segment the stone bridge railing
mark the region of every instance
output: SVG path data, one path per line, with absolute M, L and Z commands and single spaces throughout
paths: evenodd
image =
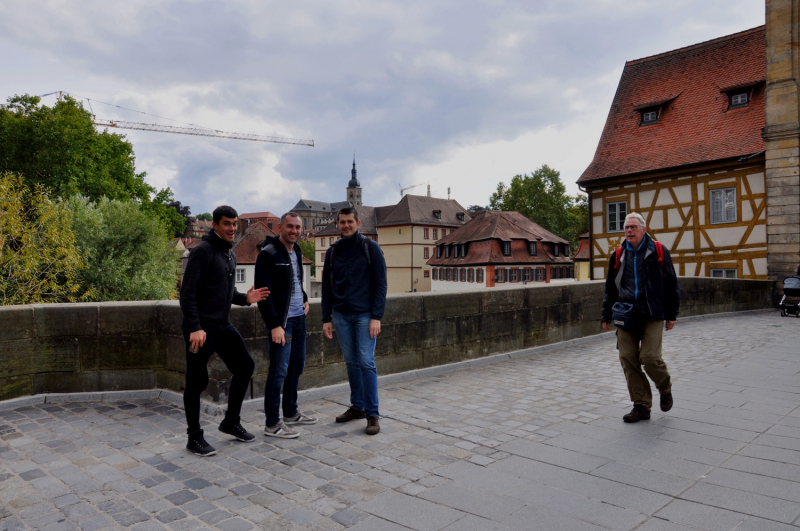
M 36 394 L 155 389 L 183 390 L 185 354 L 180 325 L 181 313 L 177 301 L 33 305 L 0 307 L 0 400 Z M 496 288 L 482 291 L 389 295 L 376 355 L 379 374 L 396 373 L 548 344 L 600 333 L 599 319 L 603 290 L 602 281 Z M 766 281 L 699 278 L 683 278 L 679 281 L 684 292 L 680 317 L 772 307 L 772 282 Z M 337 340 L 323 340 L 319 300 L 312 300 L 308 323 L 307 364 L 300 386 L 310 388 L 346 381 L 346 371 Z M 255 307 L 233 307 L 232 320 L 243 336 L 256 363 L 250 398 L 262 396 L 268 365 L 268 332 Z M 211 380 L 205 397 L 216 402 L 224 401 L 229 373 L 215 355 L 209 365 Z

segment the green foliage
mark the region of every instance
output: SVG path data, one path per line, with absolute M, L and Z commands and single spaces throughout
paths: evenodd
M 40 105 L 40 97 L 25 95 L 8 98 L 8 104 L 0 106 L 0 171 L 11 171 L 21 175 L 26 185 L 31 188 L 41 185 L 57 196 L 65 199 L 79 194 L 94 202 L 104 197 L 114 200 L 136 200 L 146 210 L 162 220 L 168 235 L 182 234 L 186 226 L 186 218 L 169 204 L 176 202 L 169 188 L 159 191 L 144 181 L 146 173 L 135 173 L 135 157 L 132 145 L 120 134 L 96 131 L 92 116 L 81 104 L 68 96 L 51 107 Z
M 304 257 L 312 261 L 311 269 L 311 273 L 312 277 L 316 276 L 315 242 L 312 240 L 301 240 L 297 242 L 300 247 L 302 253 Z
M 32 190 L 27 187 L 20 176 L 9 173 L 0 173 L 0 305 L 54 302 L 73 302 L 86 299 L 90 295 L 81 288 L 79 274 L 84 266 L 84 259 L 76 244 L 76 236 L 70 228 L 70 214 L 63 204 L 51 200 L 40 186 Z
M 490 208 L 494 210 L 513 211 L 519 212 L 549 231 L 570 241 L 573 247 L 577 249 L 578 236 L 588 229 L 588 204 L 585 196 L 572 197 L 566 194 L 566 189 L 560 178 L 560 172 L 546 165 L 542 165 L 530 175 L 515 175 L 508 186 L 501 182 L 490 198 Z
M 211 213 L 205 212 L 207 213 L 202 213 L 196 216 L 197 221 L 198 220 L 205 221 L 213 221 L 213 217 Z
M 179 255 L 157 216 L 133 201 L 120 201 L 104 198 L 97 202 L 91 202 L 87 197 L 75 196 L 68 200 L 67 204 L 73 216 L 73 228 L 78 238 L 78 244 L 86 257 L 87 267 L 80 273 L 83 283 L 93 288 L 95 301 L 123 300 L 155 300 L 175 298 L 180 269 Z

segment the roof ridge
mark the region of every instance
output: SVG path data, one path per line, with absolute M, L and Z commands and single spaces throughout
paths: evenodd
M 649 56 L 628 61 L 626 61 L 626 66 L 642 63 L 648 61 L 682 53 L 695 49 L 704 47 L 721 42 L 761 31 L 765 29 L 765 24 L 757 27 L 746 30 L 725 36 L 719 37 L 672 50 Z

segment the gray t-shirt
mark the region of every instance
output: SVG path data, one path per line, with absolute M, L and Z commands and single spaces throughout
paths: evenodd
M 298 263 L 298 259 L 295 252 L 289 252 L 293 271 L 293 288 L 291 301 L 290 301 L 288 317 L 295 317 L 304 315 L 303 293 L 300 281 L 299 269 L 303 265 Z

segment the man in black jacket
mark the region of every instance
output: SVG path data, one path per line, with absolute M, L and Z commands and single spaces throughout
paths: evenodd
M 238 226 L 238 214 L 231 206 L 220 206 L 213 211 L 212 229 L 192 251 L 188 260 L 180 290 L 180 304 L 183 315 L 182 326 L 186 349 L 186 379 L 184 398 L 188 438 L 187 449 L 199 456 L 211 456 L 217 451 L 206 442 L 200 424 L 200 396 L 208 384 L 207 362 L 215 351 L 232 373 L 227 410 L 219 430 L 245 442 L 253 441 L 254 436 L 246 431 L 240 423 L 240 411 L 254 368 L 254 363 L 238 330 L 229 322 L 230 304 L 247 305 L 266 299 L 269 292 L 267 288 L 257 289 L 252 288 L 245 294 L 238 292 L 235 287 L 236 258 L 231 250 Z
M 336 422 L 347 422 L 351 420 L 367 418 L 366 433 L 372 435 L 379 433 L 378 386 L 374 355 L 377 337 L 381 329 L 381 320 L 384 313 L 387 288 L 386 264 L 381 250 L 377 243 L 364 237 L 358 230 L 361 224 L 356 208 L 346 206 L 337 213 L 337 226 L 343 237 L 329 248 L 325 256 L 322 284 L 323 335 L 332 340 L 332 320 L 335 325 L 345 361 L 351 392 L 350 398 L 351 406 L 345 413 L 336 417 Z
M 630 413 L 623 416 L 623 420 L 630 423 L 649 419 L 652 405 L 652 392 L 645 372 L 653 381 L 660 393 L 660 407 L 662 411 L 669 411 L 673 404 L 670 375 L 662 356 L 662 338 L 664 328 L 668 331 L 674 327 L 679 310 L 681 294 L 676 275 L 668 250 L 655 242 L 646 233 L 646 224 L 642 216 L 632 212 L 625 218 L 625 239 L 618 261 L 616 252 L 611 255 L 605 287 L 601 324 L 604 330 L 609 331 L 612 320 L 612 307 L 618 301 L 633 304 L 633 326 L 627 329 L 618 327 L 616 332 L 620 361 L 627 381 L 630 397 L 634 405 Z
M 272 296 L 258 303 L 260 313 L 271 335 L 269 368 L 264 395 L 266 420 L 265 435 L 289 439 L 298 437 L 299 433 L 286 426 L 316 424 L 317 419 L 298 412 L 297 393 L 299 380 L 304 368 L 306 353 L 306 316 L 309 310 L 308 297 L 303 288 L 303 258 L 299 245 L 295 245 L 299 238 L 302 228 L 302 221 L 298 214 L 290 211 L 281 217 L 278 236 L 268 238 L 260 244 L 261 250 L 257 258 L 255 269 L 255 287 L 268 287 Z M 283 386 L 283 422 L 280 418 L 281 392 Z

